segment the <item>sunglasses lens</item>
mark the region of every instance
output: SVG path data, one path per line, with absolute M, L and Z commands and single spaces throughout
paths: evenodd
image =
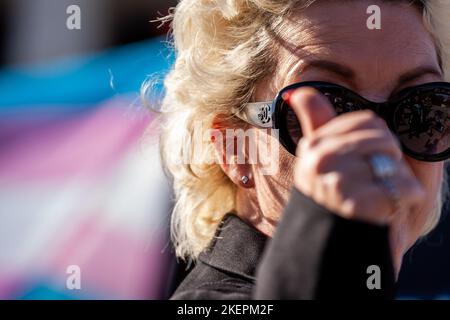
M 288 107 L 287 106 L 286 113 L 286 117 L 285 121 L 286 125 L 286 129 L 289 137 L 292 142 L 292 144 L 297 145 L 302 135 L 300 124 L 295 113 L 292 108 Z
M 413 152 L 424 156 L 437 155 L 445 152 L 449 149 L 450 143 L 450 133 L 449 128 L 450 120 L 449 116 L 450 106 L 450 94 L 439 89 L 433 89 L 408 98 L 399 105 L 394 115 L 394 130 L 405 148 Z

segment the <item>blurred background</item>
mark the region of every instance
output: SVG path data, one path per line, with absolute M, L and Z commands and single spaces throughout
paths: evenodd
M 166 44 L 168 29 L 150 21 L 167 14 L 176 1 L 166 0 L 0 0 L 0 299 L 166 299 L 178 280 L 183 267 L 176 264 L 168 239 L 168 222 L 171 205 L 170 187 L 161 170 L 157 142 L 157 131 L 151 126 L 156 117 L 144 107 L 139 92 L 145 80 L 163 78 L 174 59 L 174 54 Z M 446 207 L 440 227 L 411 250 L 406 257 L 399 281 L 399 299 L 450 299 L 450 228 Z M 66 11 L 71 4 L 80 9 L 80 29 L 69 29 L 66 24 L 75 25 L 74 11 Z M 156 104 L 164 89 L 157 84 L 147 99 L 147 103 Z M 77 274 L 81 274 L 80 289 L 72 281 Z
M 175 1 L 138 0 L 0 0 L 0 299 L 152 299 L 165 298 L 171 285 L 173 260 L 168 240 L 167 228 L 170 209 L 170 190 L 160 167 L 156 133 L 150 126 L 155 116 L 144 108 L 139 93 L 142 83 L 148 79 L 161 79 L 171 64 L 173 56 L 164 43 L 167 30 L 149 21 L 166 14 Z M 66 22 L 77 23 L 72 19 L 75 11 L 66 12 L 70 5 L 77 5 L 80 11 L 80 29 L 69 30 Z M 75 274 L 73 270 L 80 270 L 81 290 L 67 285 Z M 147 103 L 156 103 L 156 97 L 160 96 L 161 86 L 156 86 Z

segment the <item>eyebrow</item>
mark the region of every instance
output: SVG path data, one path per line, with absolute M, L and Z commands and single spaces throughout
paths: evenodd
M 442 78 L 443 76 L 442 72 L 439 71 L 435 68 L 431 66 L 421 66 L 405 73 L 399 77 L 398 82 L 399 87 L 401 84 L 411 82 L 423 76 L 424 75 L 430 74 L 435 75 Z
M 350 81 L 352 81 L 356 78 L 356 74 L 351 68 L 341 64 L 334 62 L 326 60 L 314 60 L 309 62 L 308 62 L 301 72 L 309 68 L 313 68 L 320 69 L 333 73 Z M 442 72 L 432 66 L 420 66 L 403 74 L 398 78 L 397 83 L 398 86 L 408 82 L 411 82 L 427 74 L 435 75 L 442 78 L 443 76 Z
M 350 68 L 344 65 L 330 61 L 326 60 L 315 60 L 308 62 L 304 68 L 303 68 L 302 72 L 307 69 L 309 68 L 313 68 L 320 69 L 331 72 L 337 74 L 337 75 L 348 79 L 351 80 L 355 78 L 355 72 Z

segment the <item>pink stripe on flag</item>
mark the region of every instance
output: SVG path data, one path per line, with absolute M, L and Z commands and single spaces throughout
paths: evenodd
M 66 272 L 68 266 L 73 265 L 79 266 L 81 271 L 81 289 L 80 294 L 92 295 L 93 294 L 102 296 L 106 298 L 133 299 L 155 299 L 160 298 L 160 291 L 164 284 L 164 278 L 167 261 L 167 256 L 162 252 L 163 244 L 163 235 L 159 234 L 147 239 L 139 238 L 132 234 L 123 232 L 120 227 L 109 229 L 94 217 L 79 225 L 67 241 L 61 244 L 59 251 L 55 252 L 48 271 L 57 279 L 62 279 L 60 282 L 65 284 L 65 280 L 68 276 Z
M 66 178 L 75 175 L 82 175 L 95 176 L 104 172 L 131 146 L 137 142 L 152 119 L 150 113 L 146 111 L 132 111 L 122 99 L 118 101 L 110 101 L 96 108 L 73 117 L 48 122 L 38 119 L 40 125 L 33 126 L 31 121 L 18 121 L 18 126 L 23 125 L 23 130 L 11 129 L 11 123 L 12 119 L 8 119 L 10 130 L 3 131 L 4 135 L 0 137 L 0 179 L 23 180 L 39 180 L 49 178 Z
M 0 272 L 0 300 L 13 299 L 17 298 L 18 297 L 20 292 L 24 289 L 24 276 L 20 277 L 16 275 L 10 274 L 5 274 Z

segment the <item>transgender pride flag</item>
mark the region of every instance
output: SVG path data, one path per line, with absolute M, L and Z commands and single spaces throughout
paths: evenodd
M 0 299 L 143 299 L 160 298 L 167 281 L 168 255 L 167 224 L 169 208 L 169 187 L 160 167 L 156 133 L 148 128 L 154 117 L 140 105 L 139 88 L 148 75 L 163 74 L 168 67 L 167 54 L 158 41 L 150 41 L 111 50 L 100 54 L 61 60 L 49 64 L 17 69 L 0 70 Z M 73 274 L 71 266 L 79 267 L 79 289 L 70 286 Z

